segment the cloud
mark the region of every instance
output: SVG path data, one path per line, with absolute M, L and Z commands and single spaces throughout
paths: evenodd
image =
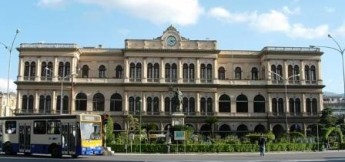
M 209 9 L 211 10 L 207 13 L 211 16 L 216 18 L 221 21 L 230 22 L 245 22 L 249 20 L 253 15 L 245 13 L 231 13 L 229 12 L 225 9 L 221 7 L 216 7 L 211 9 Z
M 338 35 L 345 36 L 345 23 L 344 23 L 336 29 L 336 34 Z
M 301 24 L 294 24 L 290 31 L 289 30 L 290 37 L 303 38 L 309 39 L 325 37 L 329 32 L 329 28 L 328 25 L 321 25 L 314 28 L 308 28 L 304 26 Z
M 292 10 L 288 7 L 286 6 L 285 5 L 282 9 L 282 12 L 289 15 L 295 15 L 300 13 L 300 7 L 297 7 Z
M 326 7 L 328 6 L 324 7 L 324 10 L 328 13 L 333 13 L 337 10 L 336 9 L 332 7 Z
M 251 19 L 249 23 L 259 30 L 265 32 L 276 31 L 280 31 L 285 32 L 289 30 L 290 29 L 290 25 L 288 21 L 288 17 L 284 14 L 281 12 L 273 10 L 269 11 L 271 12 L 260 14 L 255 14 L 255 18 Z
M 181 25 L 187 25 L 196 24 L 199 17 L 203 14 L 204 10 L 200 5 L 197 0 L 187 0 L 189 1 L 181 0 L 79 0 L 78 2 L 86 4 L 97 5 L 109 10 L 123 11 L 123 12 L 132 16 L 147 20 L 155 24 L 162 24 L 167 23 Z
M 37 3 L 38 6 L 45 8 L 58 8 L 64 6 L 66 4 L 66 0 L 39 0 Z
M 0 79 L 0 91 L 4 93 L 7 93 L 7 79 L 1 78 Z M 16 92 L 16 83 L 15 85 L 13 80 L 10 80 L 9 91 L 12 92 Z
M 299 7 L 292 10 L 285 6 L 280 10 L 272 10 L 268 12 L 263 13 L 259 13 L 256 11 L 250 13 L 246 12 L 240 13 L 233 13 L 221 7 L 212 8 L 206 13 L 209 15 L 221 21 L 228 23 L 245 23 L 254 30 L 262 32 L 279 32 L 283 33 L 289 37 L 296 38 L 312 39 L 317 38 L 325 37 L 329 33 L 329 29 L 328 25 L 323 24 L 313 28 L 306 27 L 302 24 L 298 23 L 290 23 L 288 15 L 292 15 L 301 13 Z

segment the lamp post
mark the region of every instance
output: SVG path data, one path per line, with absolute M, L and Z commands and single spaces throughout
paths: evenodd
M 5 47 L 6 51 L 7 49 L 9 53 L 8 71 L 7 82 L 7 102 L 6 104 L 8 108 L 10 107 L 9 100 L 10 95 L 9 94 L 9 83 L 10 77 L 11 61 L 11 55 L 13 48 L 13 46 L 17 36 L 19 33 L 20 32 L 19 29 L 17 29 L 15 35 L 13 39 L 10 47 L 5 44 L 1 42 L 0 43 L 1 44 Z M 6 108 L 5 106 L 4 115 L 5 117 L 6 115 Z M 0 112 L 1 113 L 1 110 Z M 0 115 L 1 117 L 1 114 Z
M 139 107 L 139 152 L 141 155 L 141 132 L 142 118 L 142 91 L 141 93 L 141 97 L 139 101 L 140 106 Z
M 283 78 L 280 74 L 270 71 L 269 72 L 277 76 L 283 80 L 284 81 L 285 95 L 285 100 L 286 104 L 284 104 L 287 105 L 287 101 L 288 97 L 287 92 L 287 83 L 290 78 L 294 78 L 295 77 L 300 76 L 300 74 L 296 74 L 292 75 L 287 78 Z M 285 115 L 286 132 L 287 134 L 288 132 L 288 124 L 287 113 L 288 107 L 286 106 Z
M 337 40 L 332 37 L 331 34 L 328 34 L 328 38 L 332 39 L 335 43 L 337 46 L 337 48 L 328 46 L 320 46 L 310 45 L 311 48 L 315 48 L 318 47 L 331 49 L 336 51 L 339 52 L 342 58 L 342 65 L 343 81 L 343 98 L 345 98 L 345 78 L 344 63 L 344 55 L 345 49 L 341 47 Z
M 61 80 L 61 85 L 60 100 L 60 114 L 63 114 L 63 96 L 64 98 L 63 91 L 63 84 L 65 79 L 69 77 L 77 76 L 79 74 L 74 73 L 73 74 L 69 74 L 63 77 L 59 76 Z M 52 70 L 47 67 L 45 68 L 48 72 L 49 70 L 52 74 L 53 73 Z

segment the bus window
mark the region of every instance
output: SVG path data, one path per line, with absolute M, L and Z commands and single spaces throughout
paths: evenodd
M 60 134 L 60 121 L 48 121 L 47 124 L 47 134 Z
M 0 137 L 2 137 L 3 133 L 2 126 L 0 123 Z M 0 140 L 1 140 L 1 139 L 0 138 Z
M 80 128 L 82 133 L 81 136 L 83 140 L 88 139 L 86 140 L 91 139 L 101 139 L 101 128 L 100 124 L 92 123 L 80 123 Z
M 34 134 L 46 134 L 46 121 L 34 121 L 34 126 L 33 131 L 34 129 Z
M 16 121 L 6 121 L 5 124 L 6 133 L 9 134 L 15 134 L 16 132 Z

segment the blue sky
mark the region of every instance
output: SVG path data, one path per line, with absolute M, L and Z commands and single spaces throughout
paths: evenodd
M 21 30 L 16 39 L 14 46 L 18 47 L 20 43 L 35 43 L 39 42 L 52 43 L 76 43 L 81 47 L 102 45 L 107 48 L 124 48 L 124 39 L 150 39 L 160 36 L 167 27 L 172 24 L 184 37 L 195 40 L 200 39 L 207 39 L 218 40 L 218 49 L 231 50 L 260 50 L 266 46 L 283 46 L 306 47 L 310 45 L 317 45 L 337 47 L 335 43 L 326 34 L 331 34 L 339 43 L 341 48 L 345 48 L 345 16 L 344 11 L 345 1 L 341 0 L 326 1 L 322 0 L 263 0 L 259 1 L 247 0 L 111 0 L 1 0 L 0 5 L 0 42 L 10 46 L 17 28 Z M 322 72 L 323 82 L 326 86 L 323 91 L 343 93 L 343 80 L 341 58 L 340 53 L 334 50 L 322 49 L 325 53 L 322 57 Z M 9 54 L 7 50 L 0 45 L 0 54 L 1 58 L 0 69 L 0 91 L 6 91 Z M 10 79 L 11 83 L 16 79 L 18 72 L 18 51 L 13 49 L 11 62 Z M 9 88 L 13 91 L 17 88 L 12 83 Z

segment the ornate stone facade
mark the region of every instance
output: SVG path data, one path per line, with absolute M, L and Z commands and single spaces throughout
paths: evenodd
M 127 115 L 131 114 L 138 117 L 140 110 L 142 115 L 143 124 L 153 123 L 163 130 L 171 123 L 171 114 L 176 110 L 172 102 L 173 93 L 172 88 L 179 88 L 183 93 L 183 101 L 182 110 L 185 115 L 185 124 L 192 126 L 196 131 L 205 132 L 211 129 L 204 119 L 208 117 L 217 117 L 217 122 L 214 129 L 220 132 L 260 132 L 270 130 L 277 134 L 290 130 L 295 130 L 307 133 L 317 121 L 318 115 L 323 108 L 321 65 L 320 67 L 322 53 L 318 48 L 300 47 L 265 47 L 259 51 L 233 50 L 223 50 L 217 48 L 217 40 L 191 40 L 181 36 L 174 26 L 169 26 L 162 35 L 154 39 L 125 39 L 125 48 L 116 48 L 86 47 L 80 48 L 75 44 L 24 43 L 18 48 L 20 55 L 18 79 L 16 83 L 18 87 L 17 98 L 17 113 L 59 113 L 62 106 L 63 112 L 75 114 L 82 113 L 110 114 L 114 121 L 115 129 L 121 130 L 126 127 L 125 119 Z M 63 96 L 61 107 L 61 91 Z

